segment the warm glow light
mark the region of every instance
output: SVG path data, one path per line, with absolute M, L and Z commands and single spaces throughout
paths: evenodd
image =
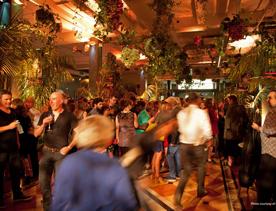
M 83 42 L 88 42 L 93 35 L 94 29 L 93 25 L 94 26 L 96 22 L 95 19 L 84 12 L 83 12 L 78 9 L 74 10 L 64 5 L 57 5 L 66 12 L 68 17 L 67 19 L 71 19 L 72 20 L 71 23 L 67 23 L 64 28 L 75 31 L 75 36 L 78 41 Z M 71 28 L 70 26 L 71 24 Z
M 97 13 L 101 11 L 99 7 L 97 2 L 94 0 L 89 0 L 85 2 L 85 5 L 91 9 L 92 11 L 97 12 Z
M 201 62 L 196 62 L 199 64 L 212 64 L 212 61 L 199 61 Z
M 31 0 L 29 1 L 39 6 L 39 2 L 38 4 L 35 0 Z
M 181 28 L 178 32 L 195 32 L 204 31 L 208 28 L 205 26 L 193 26 L 189 27 L 185 27 Z
M 19 0 L 14 0 L 14 3 L 20 5 L 24 4 Z
M 241 50 L 242 51 L 241 54 L 245 53 L 252 49 L 252 48 L 256 46 L 256 41 L 259 41 L 261 39 L 259 35 L 250 35 L 252 36 L 247 36 L 243 39 L 229 43 L 229 46 L 233 47 L 238 50 Z
M 128 5 L 126 4 L 124 0 L 122 0 L 123 4 L 123 8 L 128 9 L 129 9 Z
M 139 60 L 146 60 L 148 58 L 146 56 L 141 53 L 140 52 L 140 56 Z

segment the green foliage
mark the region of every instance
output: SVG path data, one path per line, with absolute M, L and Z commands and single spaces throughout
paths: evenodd
M 72 77 L 68 71 L 66 71 L 66 68 L 74 69 L 73 63 L 68 57 L 62 56 L 58 56 L 54 50 L 42 49 L 40 52 L 30 53 L 28 59 L 21 62 L 20 68 L 17 72 L 15 77 L 18 85 L 21 96 L 24 99 L 29 96 L 33 96 L 36 100 L 37 107 L 41 107 L 47 103 L 49 98 L 50 94 L 58 88 L 62 82 L 64 82 L 72 80 Z M 37 58 L 39 62 L 39 67 L 34 66 L 34 62 Z
M 0 29 L 0 74 L 8 75 L 9 76 L 13 76 L 18 67 L 19 63 L 25 59 L 28 58 L 27 53 L 32 50 L 32 44 L 33 28 L 29 24 L 18 19 L 17 15 L 13 17 L 13 18 L 8 26 Z
M 39 107 L 48 101 L 50 93 L 59 87 L 60 83 L 71 79 L 71 75 L 66 70 L 66 68 L 74 68 L 73 62 L 69 58 L 64 56 L 62 57 L 58 55 L 55 48 L 54 41 L 57 31 L 46 30 L 38 24 L 33 25 L 19 19 L 16 15 L 8 26 L 0 29 L 0 68 L 1 74 L 14 77 L 15 81 L 18 85 L 20 93 L 23 99 L 29 96 L 33 96 L 36 100 Z
M 139 60 L 140 56 L 140 54 L 138 50 L 137 49 L 125 47 L 126 48 L 123 48 L 121 55 L 121 59 L 124 64 L 127 68 L 129 68 L 133 65 Z
M 274 41 L 272 42 L 267 39 L 265 40 L 257 43 L 257 46 L 248 53 L 242 56 L 241 57 L 240 61 L 238 63 L 231 71 L 229 78 L 234 81 L 240 79 L 242 75 L 248 72 L 249 73 L 254 77 L 257 77 L 262 76 L 276 66 L 276 61 L 275 57 L 276 53 L 276 42 Z
M 137 39 L 135 30 L 128 30 L 126 29 L 122 31 L 118 38 L 118 44 L 122 46 L 128 46 L 135 45 L 137 43 Z
M 117 30 L 122 24 L 120 20 L 120 18 L 123 13 L 123 4 L 122 0 L 100 0 L 97 2 L 99 7 L 99 11 L 97 11 L 94 17 L 96 20 L 94 35 L 99 38 L 104 40 L 107 38 L 108 34 L 112 32 Z

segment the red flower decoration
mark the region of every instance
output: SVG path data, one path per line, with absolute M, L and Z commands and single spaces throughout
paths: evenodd
M 194 37 L 194 43 L 197 47 L 198 46 L 201 44 L 202 40 L 202 38 L 201 37 L 197 35 L 197 36 Z

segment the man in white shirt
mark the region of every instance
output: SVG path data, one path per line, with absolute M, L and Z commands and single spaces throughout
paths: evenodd
M 204 187 L 205 169 L 205 165 L 207 158 L 207 146 L 208 140 L 212 140 L 212 131 L 209 117 L 207 112 L 198 108 L 201 102 L 201 98 L 195 93 L 192 93 L 189 95 L 190 105 L 182 110 L 178 113 L 177 118 L 179 128 L 180 136 L 180 163 L 181 167 L 180 174 L 180 180 L 176 190 L 174 201 L 177 206 L 181 206 L 181 200 L 185 186 L 187 182 L 192 171 L 193 163 L 195 163 L 197 167 L 198 173 L 198 184 L 197 193 L 198 197 L 202 197 L 208 194 Z

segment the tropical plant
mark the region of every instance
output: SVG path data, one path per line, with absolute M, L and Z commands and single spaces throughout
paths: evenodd
M 52 92 L 59 88 L 61 83 L 72 80 L 72 76 L 70 74 L 66 69 L 74 69 L 73 63 L 68 57 L 56 55 L 58 54 L 54 50 L 48 51 L 44 49 L 42 51 L 29 54 L 29 59 L 25 60 L 21 63 L 20 67 L 15 76 L 21 96 L 24 99 L 29 96 L 33 96 L 36 100 L 37 107 L 43 106 L 47 102 L 49 97 Z
M 0 29 L 0 74 L 4 75 L 13 76 L 18 68 L 19 63 L 28 57 L 28 52 L 32 50 L 32 40 L 33 32 L 32 34 L 33 29 L 30 25 L 23 21 L 18 19 L 18 17 L 16 14 L 11 20 L 10 24 L 6 27 Z
M 73 62 L 67 57 L 60 57 L 57 52 L 54 46 L 54 39 L 56 36 L 57 31 L 49 31 L 46 34 L 45 28 L 40 28 L 37 24 L 33 25 L 20 19 L 16 15 L 7 27 L 0 29 L 0 73 L 14 78 L 18 85 L 20 93 L 23 99 L 28 96 L 32 96 L 36 98 L 38 106 L 42 106 L 48 99 L 50 93 L 54 90 L 59 87 L 60 83 L 71 78 L 70 74 L 64 69 L 69 68 L 73 68 Z
M 230 73 L 229 78 L 234 81 L 240 79 L 242 75 L 248 72 L 249 73 L 254 77 L 258 77 L 263 76 L 267 73 L 271 71 L 271 69 L 275 68 L 276 64 L 275 55 L 276 57 L 276 42 L 267 39 L 265 40 L 257 43 L 257 46 L 248 53 L 244 55 L 242 55 L 237 65 L 232 69 Z

